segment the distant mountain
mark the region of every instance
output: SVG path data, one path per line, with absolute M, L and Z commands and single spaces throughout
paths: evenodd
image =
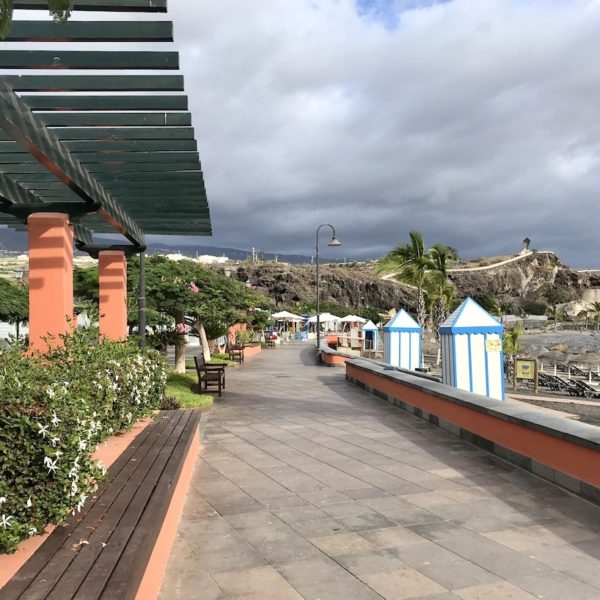
M 232 260 L 244 260 L 252 256 L 252 250 L 247 250 L 232 248 L 214 247 L 194 244 L 182 245 L 169 245 L 162 243 L 149 243 L 148 248 L 148 254 L 172 254 L 179 253 L 194 258 L 201 255 L 224 256 Z M 268 253 L 256 250 L 255 253 L 257 257 L 262 260 L 277 260 L 281 262 L 296 264 L 311 263 L 311 256 Z
M 168 244 L 162 243 L 149 243 L 148 248 L 148 254 L 181 254 L 194 258 L 199 255 L 225 256 L 232 260 L 244 260 L 252 255 L 252 250 L 247 250 L 232 248 L 214 247 L 190 243 L 183 245 Z M 27 233 L 5 228 L 0 228 L 0 252 L 26 252 L 28 248 Z M 277 259 L 282 262 L 297 264 L 311 263 L 311 256 L 266 253 L 256 251 L 257 257 L 263 260 L 273 260 Z M 115 243 L 115 240 L 97 238 L 99 243 Z

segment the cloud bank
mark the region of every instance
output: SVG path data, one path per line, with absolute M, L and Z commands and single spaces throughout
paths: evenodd
M 312 253 L 315 227 L 322 222 L 334 223 L 345 246 L 337 252 L 349 257 L 379 256 L 406 239 L 409 229 L 422 230 L 428 243 L 443 242 L 453 245 L 466 257 L 517 251 L 526 235 L 538 249 L 554 249 L 572 266 L 599 266 L 597 193 L 600 189 L 600 124 L 598 104 L 600 93 L 600 2 L 588 0 L 455 0 L 448 2 L 406 0 L 212 0 L 171 0 L 170 6 L 199 143 L 215 231 L 214 245 L 258 248 L 274 252 Z

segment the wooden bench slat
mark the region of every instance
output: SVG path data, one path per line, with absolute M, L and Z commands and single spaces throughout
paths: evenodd
M 73 552 L 70 539 L 43 571 L 45 581 L 52 577 L 55 581 L 40 599 L 58 598 L 62 600 L 73 597 L 82 581 L 93 566 L 98 556 L 104 550 L 103 543 L 109 545 L 111 535 L 136 492 L 153 466 L 184 416 L 180 414 L 170 418 L 152 446 L 140 460 L 130 464 L 130 475 L 124 485 L 114 492 L 113 500 L 99 520 L 93 524 L 93 529 L 86 527 L 80 527 L 72 538 L 72 542 L 79 543 L 79 538 L 84 539 L 89 543 L 80 546 L 77 552 Z M 27 596 L 26 600 L 39 600 L 35 595 L 31 599 Z
M 78 592 L 74 595 L 75 600 L 97 600 L 102 593 L 116 565 L 122 557 L 122 553 L 135 529 L 153 491 L 171 457 L 173 452 L 186 425 L 190 419 L 192 411 L 182 411 L 183 415 L 167 442 L 161 451 L 159 456 L 139 487 L 134 497 L 128 502 L 125 510 L 121 513 L 119 521 L 106 542 L 106 548 L 102 549 L 93 567 L 81 583 Z M 57 596 L 55 600 L 63 599 L 65 596 Z M 148 545 L 153 545 L 152 540 L 148 540 Z M 155 518 L 160 519 L 159 514 Z
M 84 520 L 89 521 L 91 511 L 97 512 L 96 506 L 98 501 L 94 504 L 86 503 L 82 514 L 71 516 L 49 536 L 36 552 L 11 579 L 2 590 L 2 600 L 15 600 L 19 599 L 32 582 L 44 568 L 54 555 L 63 545 L 67 539 Z M 132 458 L 139 453 L 145 453 L 148 442 L 153 443 L 149 435 L 158 427 L 163 428 L 167 423 L 158 422 L 150 425 L 143 430 L 113 464 L 109 470 L 109 475 L 107 483 L 101 485 L 95 496 L 100 499 L 110 488 L 113 481 L 117 479 Z M 91 514 L 91 519 L 97 518 Z
M 116 598 L 123 600 L 134 600 L 143 577 L 159 534 L 187 455 L 197 430 L 201 415 L 200 411 L 194 411 L 190 418 L 152 495 L 121 557 L 114 570 L 101 598 L 105 600 Z

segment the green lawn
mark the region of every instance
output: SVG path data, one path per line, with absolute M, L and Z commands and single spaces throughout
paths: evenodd
M 168 376 L 166 391 L 165 395 L 176 397 L 181 407 L 185 409 L 190 408 L 197 408 L 209 406 L 213 404 L 213 396 L 209 394 L 199 394 L 192 392 L 192 386 L 197 384 L 197 377 L 190 373 L 182 374 L 170 372 Z

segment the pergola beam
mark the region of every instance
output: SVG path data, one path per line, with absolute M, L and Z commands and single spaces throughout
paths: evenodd
M 173 42 L 173 26 L 170 21 L 79 21 L 69 20 L 63 23 L 59 23 L 48 20 L 23 20 L 13 22 L 9 33 L 4 41 L 17 42 L 149 42 Z
M 3 77 L 15 91 L 26 92 L 48 92 L 87 91 L 91 92 L 98 91 L 108 92 L 115 91 L 184 91 L 184 85 L 183 76 L 170 74 L 158 75 L 95 75 L 8 75 Z
M 163 13 L 167 12 L 167 0 L 74 0 L 73 5 L 73 9 L 77 11 L 81 10 L 86 11 L 135 12 L 150 12 Z M 14 3 L 14 9 L 47 10 L 48 6 L 47 1 L 41 0 L 16 0 Z
M 137 246 L 145 247 L 145 241 L 143 232 L 118 203 L 116 203 L 90 175 L 31 112 L 23 102 L 4 81 L 0 80 L 0 126 L 4 131 L 25 148 L 43 165 L 46 170 L 54 175 L 79 196 L 90 212 L 97 212 L 113 227 Z

